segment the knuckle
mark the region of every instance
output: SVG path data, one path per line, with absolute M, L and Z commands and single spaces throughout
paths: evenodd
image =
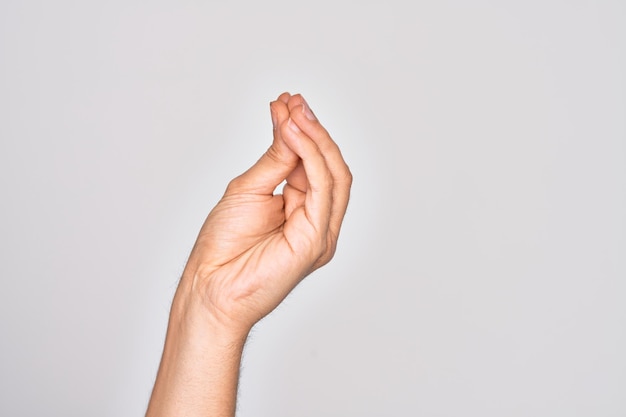
M 342 173 L 343 181 L 349 185 L 351 185 L 353 181 L 353 175 L 348 165 L 345 165 Z
M 282 163 L 283 159 L 280 156 L 280 151 L 273 145 L 272 144 L 267 150 L 265 154 L 267 158 L 268 158 L 274 162 L 278 163 Z
M 317 259 L 316 263 L 318 267 L 325 265 L 331 261 L 336 251 L 336 242 L 329 233 L 321 244 L 320 247 L 319 255 Z
M 308 251 L 310 259 L 316 261 L 320 259 L 324 254 L 326 250 L 326 243 L 324 239 L 318 236 L 310 240 L 308 246 Z
M 311 259 L 317 263 L 325 254 L 327 250 L 327 243 L 324 238 L 320 236 L 313 242 L 310 247 L 311 253 Z
M 336 252 L 337 244 L 336 246 L 336 241 L 329 237 L 327 247 L 324 255 L 325 263 L 329 262 L 334 256 Z
M 271 161 L 273 164 L 280 165 L 289 166 L 294 163 L 293 159 L 286 154 L 287 150 L 277 144 L 272 144 L 267 150 L 264 155 L 264 157 Z
M 226 188 L 226 193 L 231 193 L 237 191 L 240 187 L 241 189 L 242 181 L 241 176 L 236 176 L 238 177 L 233 178 L 228 184 Z

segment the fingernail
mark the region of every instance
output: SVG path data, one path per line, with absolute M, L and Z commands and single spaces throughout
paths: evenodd
M 302 110 L 304 114 L 309 120 L 313 121 L 317 120 L 315 116 L 308 105 L 306 101 L 303 98 L 303 105 Z
M 274 131 L 277 127 L 277 117 L 273 108 L 271 105 L 273 103 L 270 103 L 270 108 L 272 123 Z
M 302 132 L 301 131 L 298 127 L 295 122 L 293 122 L 291 118 L 289 118 L 287 123 L 288 125 L 294 132 L 298 133 Z

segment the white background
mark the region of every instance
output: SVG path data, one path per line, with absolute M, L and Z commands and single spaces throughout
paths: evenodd
M 240 417 L 373 416 L 626 416 L 626 4 L 622 1 L 506 1 L 356 2 L 78 1 L 3 1 L 0 11 L 0 416 L 138 416 L 144 413 L 159 362 L 171 298 L 200 225 L 230 179 L 245 170 L 270 145 L 271 127 L 268 103 L 283 91 L 302 92 L 341 147 L 355 177 L 352 199 L 334 262 L 310 276 L 277 310 L 255 328 L 245 351 L 239 401 Z

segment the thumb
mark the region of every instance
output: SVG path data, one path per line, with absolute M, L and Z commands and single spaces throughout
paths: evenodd
M 280 126 L 289 118 L 289 111 L 286 104 L 279 100 L 269 104 L 272 115 L 272 121 L 274 126 L 273 135 L 274 135 L 272 144 L 269 148 L 254 165 L 241 175 L 231 181 L 227 189 L 226 194 L 241 193 L 272 194 L 276 188 L 296 167 L 300 158 L 287 146 L 282 137 Z

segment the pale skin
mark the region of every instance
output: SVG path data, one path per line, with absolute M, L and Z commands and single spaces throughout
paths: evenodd
M 313 271 L 329 262 L 334 255 L 341 226 L 349 199 L 352 176 L 337 145 L 317 119 L 302 96 L 283 93 L 270 106 L 273 125 L 273 141 L 267 152 L 247 171 L 230 182 L 222 199 L 210 213 L 200 231 L 183 273 L 173 301 L 162 358 L 146 416 L 231 417 L 235 415 L 237 390 L 242 352 L 247 337 L 254 324 L 275 309 L 301 280 Z M 274 189 L 286 180 L 281 194 L 274 194 Z

